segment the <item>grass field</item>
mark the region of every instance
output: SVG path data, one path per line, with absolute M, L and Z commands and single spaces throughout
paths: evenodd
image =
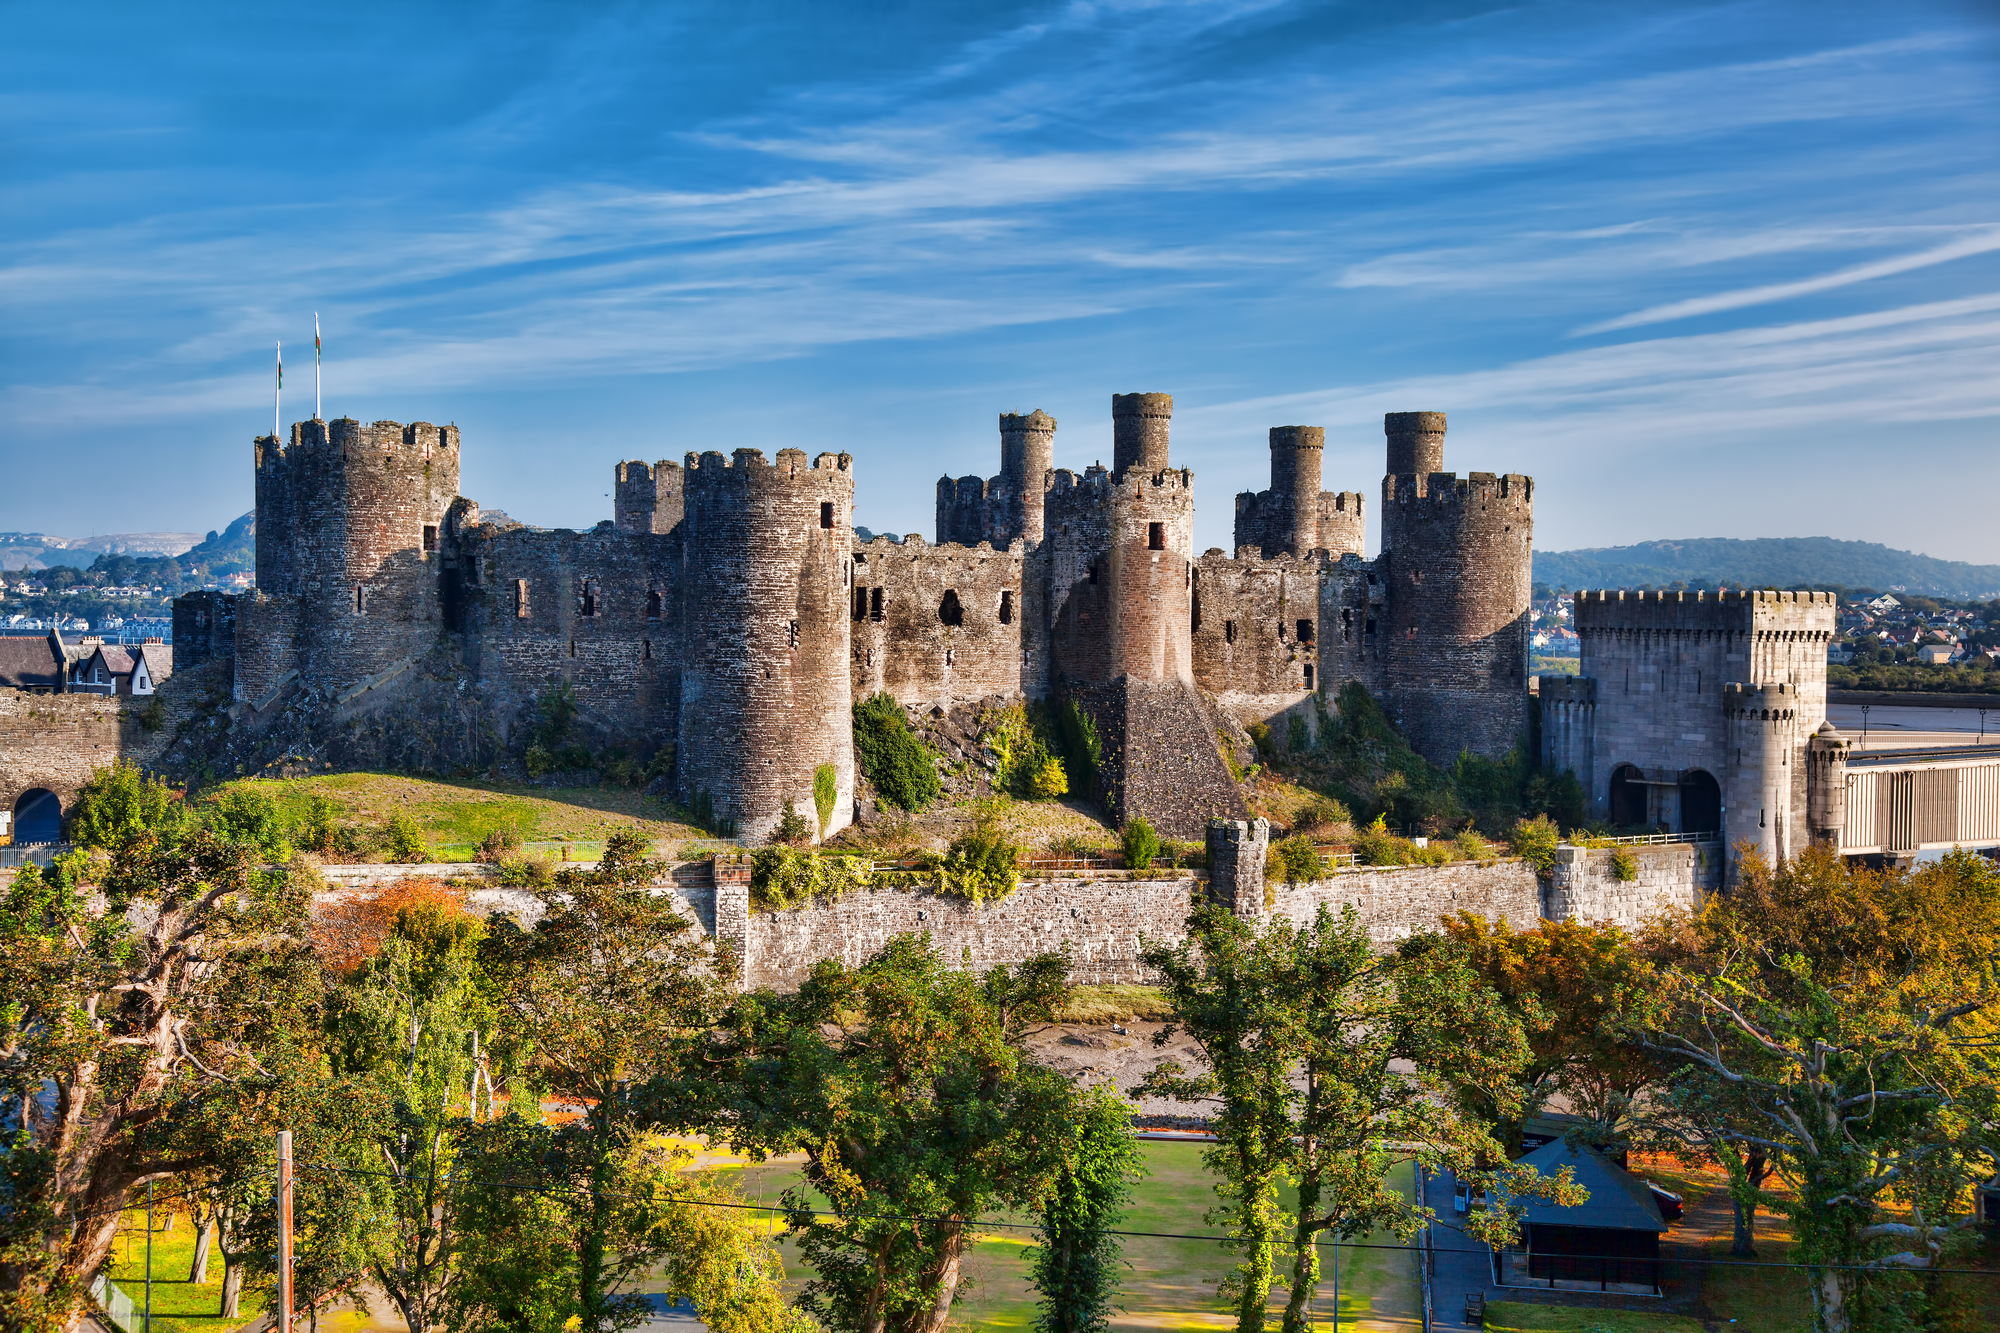
M 251 785 L 273 796 L 291 818 L 302 819 L 313 796 L 334 800 L 348 819 L 368 829 L 381 827 L 391 815 L 406 814 L 417 822 L 438 861 L 469 861 L 480 843 L 495 830 L 512 829 L 528 842 L 567 845 L 572 859 L 593 860 L 610 833 L 631 829 L 668 852 L 678 842 L 709 835 L 687 821 L 686 813 L 673 804 L 621 787 L 565 789 L 518 786 L 485 778 L 463 781 L 374 773 L 342 773 L 298 779 L 241 779 L 222 788 Z
M 1495 1302 L 1486 1306 L 1485 1329 L 1490 1333 L 1705 1333 L 1701 1321 L 1679 1315 L 1571 1308 L 1516 1302 Z
M 1175 1238 L 1220 1234 L 1203 1216 L 1217 1201 L 1198 1143 L 1144 1142 L 1140 1147 L 1148 1175 L 1138 1183 L 1121 1230 L 1171 1234 L 1127 1237 L 1122 1248 L 1128 1270 L 1111 1328 L 1118 1330 L 1204 1330 L 1234 1327 L 1215 1293 L 1237 1259 L 1214 1240 Z M 972 1284 L 953 1314 L 967 1333 L 1020 1333 L 1032 1327 L 1036 1301 L 1026 1251 L 1033 1242 L 1032 1232 L 1025 1227 L 992 1230 L 980 1238 L 965 1267 Z M 1341 1327 L 1362 1330 L 1403 1330 L 1421 1327 L 1414 1257 L 1391 1249 L 1341 1251 Z M 771 1205 L 801 1181 L 795 1160 L 733 1167 L 737 1186 L 750 1201 Z M 1327 1327 L 1332 1326 L 1332 1251 L 1322 1251 L 1323 1276 L 1317 1311 Z M 796 1292 L 809 1278 L 793 1245 L 781 1239 L 790 1290 Z M 1283 1309 L 1283 1281 L 1270 1307 L 1274 1315 Z M 783 1229 L 775 1214 L 765 1214 L 775 1234 Z M 1375 1243 L 1392 1244 L 1394 1238 L 1376 1237 Z

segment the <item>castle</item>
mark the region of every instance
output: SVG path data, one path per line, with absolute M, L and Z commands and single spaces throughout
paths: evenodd
M 1112 466 L 1054 467 L 1055 420 L 1042 412 L 1000 416 L 1000 475 L 939 481 L 936 538 L 858 540 L 853 526 L 854 460 L 844 452 L 688 452 L 683 461 L 616 465 L 614 517 L 582 532 L 483 520 L 477 503 L 458 495 L 461 438 L 455 426 L 310 420 L 256 441 L 257 588 L 239 599 L 200 593 L 176 606 L 176 641 L 187 664 L 232 654 L 235 713 L 241 726 L 265 725 L 303 690 L 351 720 L 417 694 L 429 700 L 399 723 L 377 722 L 386 757 L 414 729 L 450 764 L 486 763 L 509 747 L 542 690 L 566 681 L 588 726 L 670 764 L 672 788 L 753 839 L 767 838 L 788 805 L 811 811 L 816 773 L 830 764 L 839 790 L 825 834 L 850 822 L 857 788 L 849 707 L 878 690 L 919 709 L 989 700 L 1068 698 L 1090 714 L 1103 748 L 1097 796 L 1119 818 L 1143 814 L 1171 836 L 1199 837 L 1211 817 L 1246 817 L 1228 746 L 1249 722 L 1316 725 L 1317 703 L 1350 679 L 1366 684 L 1423 754 L 1448 764 L 1463 750 L 1497 757 L 1529 740 L 1527 663 L 1533 485 L 1527 476 L 1445 472 L 1443 413 L 1387 415 L 1380 555 L 1365 559 L 1363 496 L 1321 490 L 1324 430 L 1298 425 L 1270 429 L 1271 487 L 1236 497 L 1235 552 L 1193 550 L 1193 476 L 1169 461 L 1170 396 L 1114 394 Z

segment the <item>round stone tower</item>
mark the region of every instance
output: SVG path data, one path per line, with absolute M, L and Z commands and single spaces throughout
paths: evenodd
M 1001 441 L 1001 473 L 1008 511 L 994 543 L 997 548 L 1019 535 L 1032 548 L 1041 544 L 1046 531 L 1043 498 L 1047 475 L 1054 467 L 1054 436 L 1058 422 L 1039 408 L 1026 416 L 1009 413 L 998 416 Z
M 1271 534 L 1279 550 L 1302 555 L 1321 545 L 1319 529 L 1319 505 L 1324 449 L 1324 428 L 1309 426 L 1278 426 L 1269 429 L 1269 446 L 1271 458 L 1271 497 L 1277 513 Z
M 1450 764 L 1462 750 L 1497 758 L 1527 740 L 1529 615 L 1532 590 L 1533 480 L 1520 474 L 1471 473 L 1465 480 L 1442 470 L 1443 413 L 1399 413 L 1385 418 L 1391 467 L 1406 463 L 1416 471 L 1393 472 L 1383 480 L 1382 565 L 1387 580 L 1383 624 L 1378 641 L 1386 703 L 1413 746 L 1435 762 Z
M 1723 685 L 1723 708 L 1728 730 L 1729 758 L 1725 803 L 1725 837 L 1730 847 L 1749 842 L 1771 866 L 1801 850 L 1803 831 L 1789 827 L 1791 778 L 1789 761 L 1794 745 L 1799 697 L 1792 686 L 1785 684 L 1762 685 L 1732 682 Z
M 290 445 L 280 450 L 268 436 L 257 446 L 258 601 L 269 596 L 275 632 L 254 636 L 272 647 L 288 638 L 296 654 L 290 666 L 328 686 L 374 676 L 428 650 L 440 629 L 439 535 L 459 484 L 459 433 L 455 426 L 341 419 L 294 423 Z M 275 658 L 250 672 L 259 687 L 282 684 L 283 665 Z M 297 624 L 289 636 L 278 622 L 294 616 Z
M 1113 433 L 1113 479 L 1122 478 L 1128 469 L 1137 466 L 1142 472 L 1153 473 L 1169 467 L 1169 432 L 1173 406 L 1171 394 L 1161 393 L 1133 393 L 1112 395 Z
M 1387 441 L 1387 475 L 1424 477 L 1443 470 L 1443 449 L 1447 415 L 1441 412 L 1400 412 L 1385 414 L 1384 422 Z
M 1159 471 L 1133 471 L 1111 485 L 1107 560 L 1110 590 L 1110 680 L 1128 675 L 1142 681 L 1193 681 L 1191 626 L 1194 501 L 1190 474 L 1163 466 Z
M 1846 817 L 1846 783 L 1847 763 L 1852 743 L 1829 722 L 1823 722 L 1809 742 L 1807 754 L 1808 770 L 1808 820 L 1810 840 L 1839 852 L 1844 837 Z
M 802 450 L 787 447 L 772 464 L 756 449 L 686 455 L 684 481 L 682 598 L 686 643 L 679 714 L 677 786 L 686 801 L 711 803 L 717 819 L 733 821 L 739 834 L 758 842 L 771 836 L 788 801 L 811 824 L 816 824 L 815 777 L 821 764 L 834 767 L 837 794 L 822 836 L 851 823 L 854 793 L 850 684 L 849 590 L 852 585 L 852 476 L 850 455 L 823 453 L 810 460 Z

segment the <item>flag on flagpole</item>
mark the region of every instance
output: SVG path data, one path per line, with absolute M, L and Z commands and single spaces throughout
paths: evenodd
M 274 418 L 273 439 L 280 439 L 282 376 L 282 343 L 280 339 L 277 343 L 276 378 L 274 389 Z
M 315 311 L 315 420 L 321 419 L 321 339 L 318 315 Z

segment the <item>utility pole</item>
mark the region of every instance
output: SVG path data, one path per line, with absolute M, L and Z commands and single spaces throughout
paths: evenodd
M 154 1218 L 153 1214 L 154 1188 L 153 1182 L 149 1179 L 147 1185 L 147 1197 L 146 1220 L 147 1227 L 143 1327 L 144 1333 L 150 1333 L 151 1298 L 152 1294 L 153 1240 Z
M 277 1206 L 279 1234 L 278 1272 L 278 1333 L 293 1333 L 294 1290 L 293 1285 L 293 1176 L 292 1135 L 290 1131 L 279 1131 L 277 1137 L 278 1177 L 278 1193 Z

